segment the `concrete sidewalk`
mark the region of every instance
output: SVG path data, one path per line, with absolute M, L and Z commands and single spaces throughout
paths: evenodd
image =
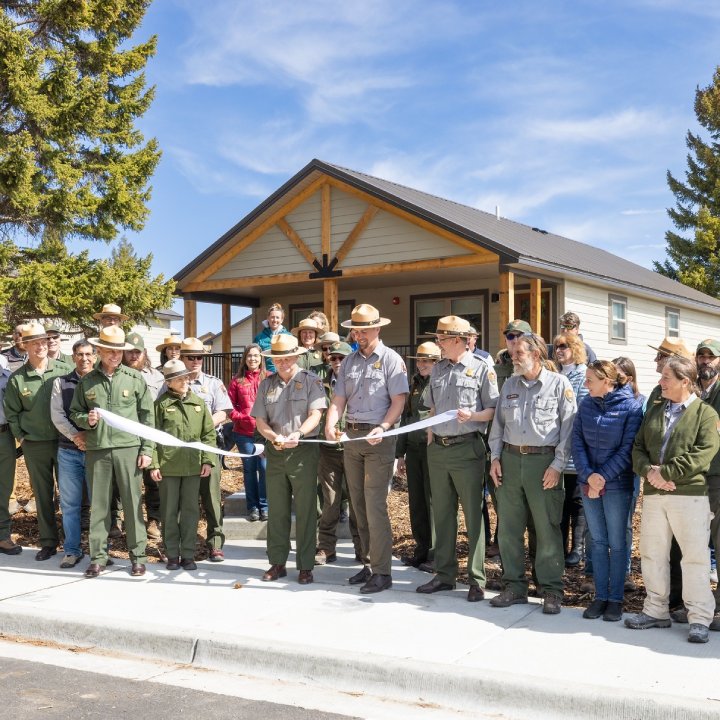
M 687 644 L 687 625 L 663 630 L 629 631 L 619 623 L 583 620 L 579 609 L 566 609 L 558 616 L 543 616 L 539 602 L 502 609 L 465 601 L 467 588 L 426 596 L 414 592 L 430 576 L 394 562 L 392 591 L 364 597 L 346 579 L 358 570 L 350 542 L 338 546 L 338 563 L 314 569 L 315 584 L 299 587 L 292 555 L 285 580 L 264 584 L 259 578 L 267 566 L 264 543 L 246 541 L 226 544 L 223 564 L 199 563 L 197 572 L 167 571 L 163 565 L 150 563 L 144 579 L 130 578 L 128 562 L 119 561 L 97 580 L 83 579 L 87 559 L 75 570 L 59 570 L 60 555 L 44 563 L 35 562 L 32 548 L 15 557 L 0 556 L 0 633 L 142 656 L 180 664 L 355 693 L 467 711 L 473 709 L 531 718 L 720 718 L 720 634 L 712 633 L 708 645 Z

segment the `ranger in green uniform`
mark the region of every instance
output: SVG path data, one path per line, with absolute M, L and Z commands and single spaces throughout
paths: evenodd
M 307 351 L 304 354 L 298 357 L 297 364 L 302 369 L 311 370 L 317 373 L 319 368 L 324 365 L 323 355 L 321 350 L 315 347 L 318 342 L 319 336 L 322 330 L 319 324 L 312 318 L 308 317 L 300 321 L 297 327 L 291 329 L 291 333 L 298 338 L 299 345 Z
M 306 352 L 292 335 L 278 334 L 272 337 L 270 350 L 264 351 L 262 356 L 272 358 L 277 372 L 261 381 L 251 414 L 256 419 L 258 432 L 270 442 L 266 446 L 267 467 L 266 482 L 269 513 L 267 533 L 267 551 L 271 566 L 261 579 L 265 581 L 274 581 L 287 575 L 286 564 L 290 550 L 291 506 L 294 496 L 296 515 L 296 564 L 299 571 L 298 583 L 304 584 L 312 583 L 316 540 L 318 443 L 297 444 L 305 437 L 316 437 L 322 413 L 327 404 L 321 381 L 314 373 L 298 368 L 297 357 Z
M 198 569 L 194 559 L 195 543 L 199 518 L 199 491 L 201 477 L 208 477 L 215 462 L 213 453 L 190 448 L 156 445 L 150 472 L 152 480 L 159 484 L 163 542 L 167 553 L 167 570 L 176 570 L 181 567 L 189 571 Z M 216 446 L 216 435 L 211 415 L 204 401 L 189 390 L 189 378 L 190 372 L 182 361 L 175 359 L 167 362 L 162 369 L 168 390 L 155 401 L 156 427 L 185 442 L 198 441 L 210 446 Z
M 92 338 L 88 341 L 96 347 L 100 361 L 99 365 L 83 377 L 78 384 L 70 408 L 70 419 L 79 427 L 87 430 L 86 470 L 91 492 L 90 563 L 85 573 L 88 578 L 97 577 L 109 562 L 107 551 L 113 481 L 117 482 L 123 507 L 128 550 L 132 564 L 131 575 L 137 578 L 145 574 L 146 549 L 147 539 L 142 511 L 142 471 L 151 464 L 153 446 L 152 442 L 112 427 L 100 419 L 98 408 L 154 428 L 154 410 L 151 396 L 146 383 L 137 371 L 122 365 L 123 351 L 133 347 L 125 342 L 125 334 L 119 326 L 108 326 L 101 330 L 98 338 Z
M 503 332 L 506 343 L 506 349 L 501 350 L 496 357 L 495 366 L 498 388 L 501 392 L 505 380 L 513 374 L 512 352 L 517 339 L 527 334 L 532 334 L 532 327 L 525 321 L 516 319 L 509 322 Z
M 572 387 L 565 376 L 548 370 L 542 365 L 547 356 L 547 346 L 541 337 L 533 335 L 519 338 L 513 350 L 514 375 L 505 381 L 489 437 L 491 453 L 490 475 L 494 482 L 502 519 L 499 532 L 499 542 L 506 588 L 489 603 L 496 608 L 527 602 L 527 580 L 525 570 L 525 534 L 530 514 L 536 533 L 535 572 L 544 592 L 543 613 L 556 614 L 560 612 L 563 590 L 564 555 L 560 527 L 564 497 L 564 491 L 560 479 L 569 455 L 572 427 L 577 408 Z
M 430 480 L 427 449 L 427 431 L 423 429 L 398 435 L 395 454 L 398 461 L 398 470 L 407 472 L 409 516 L 415 547 L 413 554 L 402 558 L 403 564 L 416 567 L 433 560 L 435 541 L 435 531 L 432 514 Z M 416 371 L 410 382 L 410 391 L 400 422 L 401 426 L 412 424 L 430 416 L 431 412 L 430 387 L 429 382 L 432 369 L 441 356 L 440 347 L 432 342 L 424 342 L 418 346 L 415 356 L 408 356 L 416 361 Z
M 14 555 L 22 553 L 22 547 L 18 544 L 14 543 L 11 537 L 11 515 L 9 509 L 10 498 L 13 490 L 16 466 L 16 451 L 15 442 L 5 418 L 3 403 L 3 398 L 11 372 L 7 367 L 1 367 L 0 372 L 0 553 L 8 555 Z
M 73 368 L 64 363 L 48 358 L 48 345 L 46 330 L 40 323 L 32 322 L 21 327 L 22 340 L 28 355 L 27 362 L 11 375 L 4 396 L 5 415 L 11 431 L 22 447 L 34 495 L 36 500 L 41 549 L 35 556 L 39 562 L 56 555 L 58 542 L 58 530 L 55 515 L 54 493 L 57 465 L 58 433 L 50 418 L 50 400 L 54 379 L 70 372 Z
M 435 556 L 436 577 L 417 588 L 417 592 L 428 594 L 454 588 L 458 569 L 456 550 L 458 500 L 462 506 L 467 529 L 469 547 L 468 564 L 469 585 L 468 601 L 475 602 L 484 599 L 485 572 L 484 568 L 485 540 L 483 512 L 485 477 L 485 445 L 481 436 L 493 418 L 498 397 L 498 390 L 494 374 L 485 361 L 467 350 L 467 339 L 471 333 L 470 322 L 458 316 L 446 316 L 438 320 L 436 335 L 443 357 L 434 367 L 430 379 L 430 402 L 434 416 L 450 410 L 457 410 L 457 418 L 432 427 L 432 442 L 428 447 L 428 460 L 436 535 Z

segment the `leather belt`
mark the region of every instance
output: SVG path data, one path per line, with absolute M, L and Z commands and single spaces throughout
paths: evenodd
M 505 442 L 504 444 L 504 448 L 516 454 L 524 455 L 531 454 L 555 454 L 555 446 L 541 446 L 519 445 L 515 445 Z
M 362 423 L 358 422 L 346 421 L 346 428 L 358 431 L 369 431 L 379 426 L 379 423 Z
M 7 423 L 3 424 L 0 424 L 0 433 L 3 433 L 8 431 L 9 429 L 9 424 Z
M 451 436 L 442 436 L 434 435 L 434 442 L 439 445 L 446 447 L 476 439 L 476 433 L 468 433 L 466 434 Z

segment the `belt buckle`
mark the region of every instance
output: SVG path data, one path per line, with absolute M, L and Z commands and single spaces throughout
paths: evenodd
M 524 455 L 529 454 L 528 449 L 529 445 L 520 445 L 519 447 L 519 451 L 521 455 Z
M 440 439 L 441 445 L 447 447 L 451 444 L 447 441 L 450 439 L 446 436 L 441 436 Z

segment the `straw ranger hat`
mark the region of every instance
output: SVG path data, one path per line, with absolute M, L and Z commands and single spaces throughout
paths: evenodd
M 380 327 L 390 324 L 391 320 L 380 317 L 379 312 L 376 308 L 368 304 L 360 304 L 353 309 L 351 313 L 351 319 L 341 323 L 341 327 L 353 329 L 364 329 Z
M 125 333 L 119 326 L 109 326 L 100 330 L 98 338 L 89 338 L 88 342 L 94 346 L 111 350 L 134 350 L 133 346 L 125 341 Z
M 435 342 L 428 341 L 418 345 L 415 356 L 407 356 L 411 359 L 418 359 L 441 360 L 441 349 Z
M 19 329 L 20 331 L 20 341 L 24 343 L 31 342 L 35 340 L 47 339 L 48 337 L 45 327 L 37 321 L 31 321 L 31 322 L 21 325 Z
M 191 374 L 191 370 L 187 369 L 183 361 L 176 358 L 165 363 L 162 368 L 163 375 L 166 381 L 181 377 L 186 376 Z
M 467 320 L 458 316 L 451 315 L 443 317 L 438 320 L 436 331 L 433 333 L 427 333 L 426 336 L 449 336 L 466 338 L 474 334 L 470 324 Z
M 168 347 L 174 346 L 181 347 L 181 340 L 178 336 L 174 335 L 170 335 L 165 337 L 163 341 L 160 345 L 156 346 L 156 351 L 161 352 Z
M 338 334 L 331 331 L 329 331 L 319 337 L 316 344 L 323 345 L 329 345 L 340 342 L 342 340 Z
M 661 354 L 669 357 L 673 356 L 682 357 L 693 360 L 695 355 L 688 349 L 683 340 L 678 338 L 666 337 L 658 347 L 647 345 L 652 349 Z
M 119 317 L 123 321 L 130 319 L 127 315 L 123 314 L 121 309 L 118 305 L 110 303 L 103 305 L 102 309 L 100 312 L 93 314 L 93 318 L 97 320 L 101 320 L 103 316 L 111 315 Z
M 272 337 L 271 342 L 271 349 L 261 352 L 262 357 L 279 358 L 293 356 L 298 356 L 307 352 L 307 348 L 299 347 L 297 338 L 292 335 L 284 334 L 277 334 Z
M 310 318 L 305 318 L 300 321 L 297 327 L 290 329 L 293 336 L 299 337 L 300 330 L 310 330 L 315 332 L 316 341 L 322 328 L 320 327 L 314 319 Z
M 180 344 L 180 356 L 186 355 L 207 354 L 207 350 L 200 339 L 193 337 L 189 337 L 182 340 Z

